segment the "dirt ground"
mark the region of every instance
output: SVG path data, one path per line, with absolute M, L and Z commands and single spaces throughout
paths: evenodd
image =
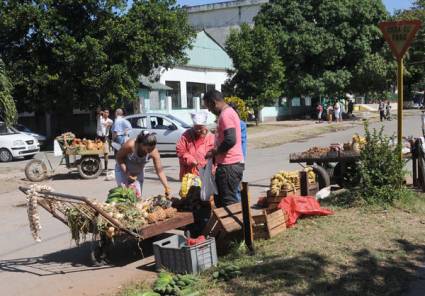
M 0 164 L 0 214 L 2 221 L 0 228 L 0 283 L 9 283 L 2 286 L 2 295 L 63 295 L 112 295 L 123 285 L 134 280 L 146 279 L 154 276 L 152 265 L 153 259 L 148 251 L 149 241 L 144 252 L 147 258 L 142 260 L 135 247 L 131 243 L 117 244 L 117 259 L 114 265 L 99 268 L 90 266 L 88 259 L 90 244 L 86 243 L 77 248 L 71 240 L 69 230 L 65 226 L 41 209 L 42 243 L 33 242 L 28 226 L 26 208 L 21 205 L 26 201 L 24 195 L 16 189 L 18 185 L 26 184 L 23 171 L 27 161 L 15 161 Z M 331 143 L 349 141 L 355 132 L 362 133 L 362 126 L 354 126 L 348 129 L 330 132 L 264 148 L 249 147 L 244 180 L 249 182 L 252 197 L 256 198 L 265 194 L 272 175 L 281 169 L 290 170 L 299 168 L 299 164 L 289 164 L 288 157 L 290 153 L 303 151 L 314 145 L 326 146 Z M 60 167 L 52 178 L 43 183 L 53 187 L 58 192 L 84 196 L 104 200 L 109 189 L 115 186 L 115 181 L 105 181 L 103 176 L 95 180 L 81 180 L 78 175 Z M 174 157 L 163 157 L 162 162 L 174 194 L 177 195 L 180 187 L 178 176 L 178 160 Z M 163 192 L 151 163 L 146 170 L 146 179 L 144 187 L 144 194 L 152 196 Z M 419 114 L 405 118 L 405 135 L 420 135 L 420 119 Z M 271 139 L 277 135 L 284 137 L 291 133 L 286 129 L 294 127 L 282 127 L 270 134 Z M 384 123 L 387 133 L 392 134 L 396 128 L 396 121 Z M 49 154 L 54 166 L 58 163 L 58 159 Z M 250 138 L 251 143 L 255 143 L 256 139 Z M 113 168 L 113 159 L 109 166 Z

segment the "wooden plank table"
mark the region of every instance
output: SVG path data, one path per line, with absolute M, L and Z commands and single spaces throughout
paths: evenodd
M 177 212 L 174 217 L 166 219 L 166 220 L 147 225 L 143 227 L 137 231 L 141 237 L 141 238 L 145 239 L 153 237 L 161 234 L 171 230 L 186 226 L 190 224 L 194 223 L 193 214 L 190 212 Z

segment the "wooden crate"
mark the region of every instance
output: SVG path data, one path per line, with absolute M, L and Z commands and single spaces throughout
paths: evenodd
M 205 235 L 209 235 L 215 237 L 217 242 L 218 248 L 225 247 L 228 242 L 234 238 L 241 236 L 243 228 L 242 208 L 240 203 L 225 207 L 213 210 L 213 214 L 203 232 Z M 286 229 L 286 216 L 283 211 L 279 209 L 279 210 L 264 210 L 261 214 L 252 216 L 254 235 L 254 239 L 268 239 L 280 233 Z
M 254 239 L 269 239 L 286 230 L 286 222 L 287 218 L 284 212 L 280 209 L 272 211 L 264 210 L 263 209 L 263 213 L 258 215 L 253 216 L 254 224 Z

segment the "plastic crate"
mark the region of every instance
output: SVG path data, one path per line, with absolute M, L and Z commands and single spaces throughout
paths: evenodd
M 158 241 L 153 244 L 154 253 L 156 264 L 156 269 L 165 268 L 175 273 L 198 273 L 211 267 L 217 265 L 217 255 L 215 239 L 213 237 L 209 238 L 204 242 L 193 246 L 187 246 L 185 237 L 178 235 L 173 235 L 168 238 Z

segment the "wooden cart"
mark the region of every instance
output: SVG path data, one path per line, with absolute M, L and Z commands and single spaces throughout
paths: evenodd
M 353 151 L 331 151 L 326 153 L 316 154 L 312 155 L 304 152 L 302 153 L 294 153 L 290 154 L 289 159 L 290 163 L 297 163 L 303 166 L 302 163 L 308 165 L 312 165 L 315 172 L 319 178 L 320 188 L 327 187 L 323 185 L 337 184 L 342 187 L 347 188 L 358 186 L 360 182 L 359 168 L 360 156 L 360 152 L 352 150 Z M 402 155 L 406 162 L 413 158 L 411 153 Z
M 53 192 L 39 192 L 40 197 L 37 203 L 54 217 L 69 227 L 66 213 L 70 210 L 76 210 L 94 222 L 89 228 L 89 233 L 93 235 L 93 242 L 90 255 L 91 259 L 94 264 L 100 264 L 104 256 L 105 248 L 110 245 L 110 239 L 98 233 L 96 225 L 97 217 L 101 216 L 111 224 L 117 231 L 117 236 L 125 236 L 140 241 L 157 236 L 171 230 L 184 227 L 194 222 L 192 212 L 177 212 L 174 216 L 163 221 L 145 225 L 138 229 L 128 229 L 101 208 L 86 197 L 76 196 Z M 24 194 L 30 189 L 26 187 L 18 187 Z
M 63 153 L 58 166 L 65 165 L 69 170 L 76 169 L 81 177 L 84 179 L 93 179 L 98 177 L 102 171 L 102 166 L 100 156 L 105 154 L 103 150 L 78 150 L 66 145 L 60 144 Z M 53 175 L 57 167 L 53 167 L 52 164 L 44 152 L 45 160 L 38 159 L 34 159 L 27 164 L 25 168 L 25 174 L 27 179 L 33 182 L 40 182 L 46 179 L 49 175 Z M 47 168 L 46 161 L 49 166 L 49 169 Z
M 293 153 L 289 155 L 290 163 L 305 163 L 308 165 L 312 165 L 319 177 L 319 183 L 326 183 L 325 185 L 329 185 L 329 183 L 335 183 L 343 187 L 353 187 L 358 185 L 360 181 L 360 177 L 358 173 L 358 163 L 360 159 L 360 153 L 356 151 L 330 151 L 330 152 L 318 154 L 298 153 Z M 321 188 L 325 186 L 321 184 Z

